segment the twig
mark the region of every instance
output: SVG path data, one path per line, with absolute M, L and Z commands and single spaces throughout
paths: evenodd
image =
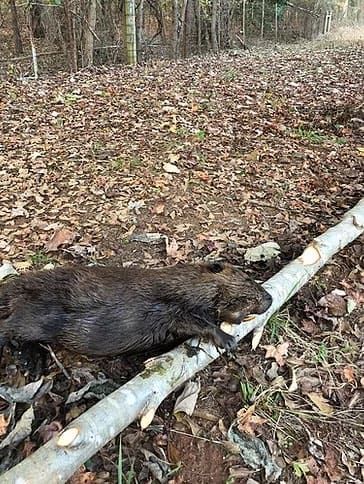
M 66 378 L 70 380 L 71 378 L 70 374 L 69 374 L 55 354 L 50 345 L 45 345 L 41 344 L 39 345 L 49 351 L 50 354 L 56 364 L 63 373 L 64 374 Z

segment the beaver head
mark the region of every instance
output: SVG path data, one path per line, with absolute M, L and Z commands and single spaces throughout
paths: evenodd
M 229 322 L 235 324 L 239 324 L 246 316 L 254 314 L 261 314 L 268 310 L 272 302 L 272 297 L 261 285 L 256 282 L 239 267 L 218 262 L 202 264 L 200 271 L 211 274 L 218 287 L 218 291 L 216 303 L 216 308 L 219 314 L 219 320 Z

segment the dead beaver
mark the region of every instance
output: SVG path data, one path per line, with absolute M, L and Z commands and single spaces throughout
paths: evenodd
M 271 304 L 271 296 L 258 284 L 236 267 L 219 263 L 195 265 L 181 265 L 159 269 L 72 266 L 26 274 L 0 285 L 0 345 L 12 339 L 28 342 L 58 343 L 77 352 L 93 356 L 115 355 L 123 353 L 138 352 L 196 336 L 210 339 L 218 346 L 230 351 L 236 344 L 234 338 L 221 330 L 219 324 L 223 321 L 238 323 L 248 314 L 265 312 Z

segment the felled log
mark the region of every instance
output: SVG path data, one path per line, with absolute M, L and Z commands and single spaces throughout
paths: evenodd
M 85 412 L 66 427 L 62 432 L 23 461 L 2 475 L 0 479 L 2 484 L 48 484 L 63 483 L 88 459 L 136 419 L 140 419 L 141 428 L 145 428 L 151 423 L 157 408 L 166 397 L 222 354 L 212 344 L 200 344 L 202 350 L 191 356 L 184 344 L 149 363 L 144 371 Z M 336 253 L 363 233 L 364 229 L 364 198 L 355 207 L 346 213 L 342 221 L 312 241 L 300 256 L 267 281 L 264 286 L 273 297 L 273 304 L 266 313 L 240 325 L 232 327 L 233 333 L 239 340 L 252 331 L 254 332 L 253 347 L 257 346 L 263 331 L 264 325 L 275 312 L 286 302 Z

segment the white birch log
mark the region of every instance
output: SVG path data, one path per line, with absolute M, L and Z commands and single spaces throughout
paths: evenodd
M 189 357 L 183 344 L 179 347 L 152 361 L 143 372 L 95 405 L 67 426 L 59 435 L 43 446 L 26 459 L 0 477 L 1 484 L 48 484 L 63 483 L 89 458 L 136 419 L 140 418 L 142 428 L 147 427 L 152 421 L 155 411 L 163 400 L 172 392 L 219 356 L 219 352 L 212 344 L 201 344 L 204 351 L 200 351 L 195 355 Z M 242 339 L 245 335 L 254 330 L 254 345 L 258 342 L 265 322 L 317 272 L 333 255 L 364 232 L 364 198 L 354 208 L 347 212 L 342 221 L 314 240 L 305 250 L 301 256 L 288 265 L 266 282 L 263 286 L 273 295 L 273 304 L 266 313 L 250 321 L 234 327 L 237 338 Z

